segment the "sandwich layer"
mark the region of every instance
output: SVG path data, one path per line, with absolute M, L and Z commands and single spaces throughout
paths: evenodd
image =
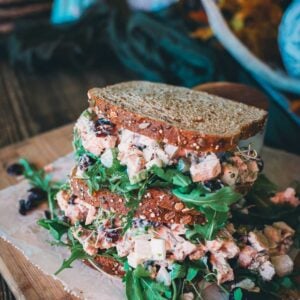
M 88 93 L 90 105 L 99 117 L 106 117 L 119 128 L 125 128 L 156 140 L 165 142 L 179 147 L 196 151 L 209 151 L 220 152 L 234 149 L 240 140 L 249 138 L 262 130 L 266 120 L 267 114 L 264 110 L 197 91 L 185 88 L 162 84 L 139 81 L 132 81 L 101 88 L 91 89 Z
M 131 183 L 136 183 L 142 181 L 145 177 L 146 172 L 155 166 L 161 168 L 172 166 L 176 166 L 182 173 L 189 174 L 193 182 L 205 182 L 219 178 L 225 185 L 236 186 L 241 188 L 250 186 L 256 180 L 259 167 L 262 163 L 256 152 L 250 148 L 225 153 L 197 152 L 177 147 L 166 142 L 159 142 L 144 135 L 125 129 L 119 129 L 108 119 L 101 118 L 97 119 L 89 109 L 81 115 L 75 126 L 75 140 L 74 144 L 77 152 L 80 153 L 79 168 L 84 171 L 92 164 L 92 160 L 87 157 L 91 154 L 98 157 L 103 165 L 108 168 L 118 161 L 122 166 L 126 167 L 128 176 Z
M 166 190 L 155 188 L 150 188 L 144 195 L 135 213 L 135 217 L 155 222 L 185 224 L 185 225 L 192 224 L 201 224 L 205 223 L 205 216 L 199 212 L 193 209 L 187 208 L 183 202 Z M 80 200 L 96 208 L 100 208 L 125 216 L 132 210 L 126 206 L 126 200 L 122 196 L 113 193 L 107 189 L 102 189 L 91 194 L 89 192 L 88 187 L 84 181 L 77 178 L 71 177 L 70 182 L 72 193 L 80 198 Z
M 83 225 L 87 221 L 89 212 L 84 215 L 79 215 L 74 224 L 70 227 L 70 231 L 76 241 L 82 245 L 83 250 L 91 257 L 87 263 L 96 269 L 100 269 L 110 274 L 120 276 L 124 276 L 123 262 L 127 262 L 131 268 L 136 268 L 140 265 L 146 268 L 153 278 L 160 282 L 163 276 L 165 285 L 170 285 L 171 271 L 176 263 L 190 262 L 202 260 L 209 261 L 208 272 L 215 272 L 218 284 L 235 280 L 235 274 L 230 262 L 234 257 L 240 268 L 248 269 L 260 275 L 262 279 L 267 281 L 271 280 L 278 270 L 273 264 L 278 265 L 275 258 L 280 255 L 285 257 L 292 244 L 292 239 L 295 231 L 283 222 L 276 222 L 271 225 L 267 225 L 264 229 L 252 231 L 243 227 L 242 231 L 234 229 L 233 224 L 229 224 L 218 232 L 214 240 L 207 240 L 199 238 L 191 239 L 192 226 L 186 226 L 182 224 L 164 224 L 160 222 L 154 222 L 139 218 L 133 219 L 130 227 L 122 234 L 123 225 L 121 216 L 117 213 L 112 213 L 100 207 L 96 212 L 96 216 L 92 223 Z M 58 195 L 58 203 L 72 197 L 71 192 L 61 191 Z M 79 196 L 74 201 L 73 205 L 81 210 L 81 200 Z M 287 263 L 292 260 L 286 258 Z

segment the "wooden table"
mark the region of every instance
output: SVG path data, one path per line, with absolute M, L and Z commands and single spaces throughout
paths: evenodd
M 9 287 L 17 299 L 27 299 L 31 300 L 38 299 L 56 299 L 77 299 L 64 291 L 62 284 L 51 277 L 45 275 L 28 261 L 24 257 L 21 252 L 17 250 L 0 238 L 0 272 L 6 281 Z M 8 164 L 18 160 L 19 157 L 26 157 L 30 161 L 34 161 L 38 166 L 42 166 L 51 162 L 57 158 L 68 153 L 72 150 L 71 142 L 72 129 L 73 125 L 68 125 L 63 127 L 35 137 L 15 145 L 9 146 L 0 150 L 0 175 L 1 179 L 0 184 L 0 190 L 16 182 L 15 178 L 11 177 L 6 174 L 6 168 Z
M 96 68 L 91 68 L 83 70 L 73 69 L 61 69 L 58 67 L 51 71 L 30 73 L 20 69 L 12 68 L 7 62 L 0 59 L 0 148 L 12 144 L 41 133 L 75 121 L 83 110 L 87 105 L 87 89 L 94 87 L 100 87 L 122 81 L 134 79 L 134 75 L 124 69 L 121 65 L 114 61 L 110 61 Z

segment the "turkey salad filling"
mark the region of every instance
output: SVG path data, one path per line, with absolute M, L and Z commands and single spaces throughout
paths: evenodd
M 189 174 L 193 182 L 205 182 L 217 179 L 221 181 L 223 185 L 234 186 L 232 187 L 250 185 L 257 179 L 258 172 L 262 170 L 263 164 L 262 160 L 258 157 L 255 151 L 250 149 L 238 150 L 232 153 L 220 153 L 216 154 L 211 152 L 203 153 L 199 154 L 190 150 L 180 149 L 176 146 L 163 142 L 159 142 L 148 137 L 131 131 L 126 129 L 118 128 L 107 119 L 103 118 L 96 119 L 91 111 L 87 110 L 80 117 L 75 126 L 75 131 L 85 150 L 96 156 L 101 156 L 102 163 L 107 167 L 112 166 L 113 155 L 112 151 L 117 150 L 117 157 L 121 164 L 126 166 L 129 179 L 131 183 L 139 182 L 146 178 L 145 172 L 155 166 L 162 168 L 168 166 L 177 165 L 178 169 L 184 173 Z
M 296 232 L 284 222 L 275 222 L 271 225 L 267 225 L 260 230 L 251 230 L 243 227 L 235 229 L 232 223 L 228 223 L 223 229 L 218 232 L 215 239 L 211 240 L 199 239 L 189 241 L 187 233 L 189 227 L 182 224 L 166 224 L 134 218 L 132 227 L 122 234 L 124 217 L 100 208 L 97 210 L 92 206 L 65 191 L 60 191 L 56 197 L 60 208 L 64 213 L 66 217 L 70 218 L 72 224 L 71 231 L 75 239 L 82 245 L 85 252 L 91 256 L 95 256 L 108 249 L 115 248 L 118 257 L 125 258 L 130 267 L 135 268 L 141 265 L 151 273 L 151 278 L 161 281 L 166 285 L 170 285 L 172 266 L 176 263 L 183 263 L 187 260 L 192 261 L 205 260 L 208 264 L 209 271 L 214 273 L 218 284 L 234 281 L 236 268 L 251 270 L 259 275 L 263 280 L 269 281 L 276 275 L 284 276 L 291 273 L 293 269 L 293 262 L 287 254 L 292 244 L 292 238 Z M 236 260 L 235 265 L 231 263 Z

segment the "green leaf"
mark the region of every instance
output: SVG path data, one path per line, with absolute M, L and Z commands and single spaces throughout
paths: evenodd
M 288 277 L 283 277 L 282 279 L 281 277 L 281 282 L 280 282 L 283 287 L 287 289 L 291 289 L 294 285 L 294 284 L 290 278 Z
M 57 275 L 62 271 L 67 268 L 72 268 L 72 266 L 71 266 L 74 261 L 80 259 L 80 260 L 87 259 L 91 259 L 92 257 L 85 252 L 81 244 L 76 244 L 71 247 L 71 254 L 69 258 L 63 261 L 62 265 L 61 266 L 55 273 L 55 275 Z
M 187 176 L 186 176 L 179 172 L 176 172 L 172 178 L 172 182 L 173 184 L 178 186 L 185 187 L 191 184 L 191 179 Z
M 134 276 L 138 277 L 139 278 L 146 277 L 150 277 L 150 273 L 141 265 L 138 265 L 136 269 L 134 271 Z
M 135 295 L 134 288 L 134 280 L 133 271 L 131 270 L 129 270 L 124 277 L 125 284 L 126 296 L 128 300 L 140 300 L 136 294 Z
M 114 149 L 111 149 L 113 157 L 112 165 L 111 167 L 106 169 L 106 172 L 108 176 L 112 176 L 115 173 L 119 171 L 123 171 L 124 172 L 126 171 L 126 167 L 121 165 L 119 160 L 117 159 L 118 155 L 118 149 L 116 148 L 112 148 Z
M 175 169 L 168 169 L 165 171 L 164 169 L 157 166 L 153 166 L 149 171 L 167 182 L 172 183 L 177 186 L 184 187 L 185 187 L 191 184 L 192 182 L 190 178 L 190 177 L 187 176 L 182 174 L 181 172 Z
M 225 226 L 228 217 L 228 213 L 226 212 L 220 212 L 213 210 L 209 208 L 203 209 L 208 222 L 204 225 L 197 224 L 193 225 L 192 229 L 187 229 L 186 234 L 187 239 L 192 239 L 192 240 L 198 237 L 199 236 L 206 240 L 210 240 L 214 239 L 219 230 Z
M 159 283 L 149 278 L 143 278 L 142 277 L 141 282 L 145 295 L 145 300 L 166 300 L 167 298 L 162 295 L 168 294 L 170 288 L 164 285 L 163 283 Z
M 199 272 L 199 268 L 194 266 L 192 266 L 188 268 L 186 279 L 187 281 L 191 281 L 196 277 Z
M 238 289 L 235 289 L 233 293 L 234 299 L 235 300 L 242 300 L 243 298 L 243 293 L 241 288 L 236 288 Z
M 21 158 L 18 162 L 23 166 L 24 170 L 23 175 L 29 182 L 32 186 L 40 188 L 46 192 L 49 190 L 50 183 L 50 179 L 51 179 L 49 175 L 47 175 L 43 169 L 38 170 L 25 159 Z
M 124 263 L 124 270 L 127 272 L 123 279 L 125 283 L 126 289 L 126 295 L 128 300 L 165 300 L 170 298 L 171 292 L 170 288 L 161 283 L 157 282 L 151 278 L 150 279 L 150 274 L 143 266 L 139 265 L 134 271 L 129 267 L 128 263 Z
M 217 191 L 213 193 L 203 194 L 202 189 L 198 188 L 193 189 L 190 193 L 186 194 L 182 193 L 179 189 L 172 189 L 173 194 L 184 202 L 191 205 L 195 207 L 204 208 L 208 207 L 214 210 L 221 212 L 228 212 L 230 205 L 236 202 L 241 198 L 240 194 L 235 192 L 231 187 L 224 187 Z
M 184 278 L 186 274 L 186 266 L 182 264 L 176 263 L 175 262 L 172 266 L 171 275 L 171 279 L 173 280 L 177 278 Z
M 45 219 L 41 219 L 37 221 L 37 224 L 46 229 L 50 231 L 49 232 L 55 240 L 60 241 L 62 236 L 67 233 L 70 227 L 70 225 L 56 218 L 51 220 Z

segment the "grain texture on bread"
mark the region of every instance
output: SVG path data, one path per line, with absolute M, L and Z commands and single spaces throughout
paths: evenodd
M 103 88 L 96 88 L 89 90 L 88 94 L 90 105 L 99 116 L 105 116 L 120 128 L 125 128 L 144 135 L 159 141 L 163 141 L 180 147 L 197 151 L 212 151 L 216 152 L 234 149 L 240 140 L 249 138 L 263 129 L 267 116 L 267 112 L 261 109 L 205 93 L 185 88 L 170 85 L 140 81 L 133 81 L 113 85 Z
M 176 197 L 166 190 L 151 188 L 145 194 L 135 214 L 137 218 L 146 219 L 150 221 L 159 222 L 167 224 L 175 223 L 192 225 L 196 223 L 201 224 L 205 222 L 205 217 L 199 212 L 193 209 L 188 208 Z M 99 207 L 110 211 L 115 212 L 119 215 L 125 215 L 131 210 L 126 205 L 126 201 L 122 196 L 113 193 L 107 189 L 103 189 L 95 192 L 91 195 L 88 190 L 87 186 L 83 180 L 77 178 L 71 177 L 70 181 L 72 193 L 77 196 L 82 200 L 92 205 L 97 208 Z
M 93 263 L 100 269 L 104 272 L 111 275 L 121 277 L 125 275 L 125 272 L 122 264 L 113 258 L 112 257 L 97 255 L 93 258 Z M 95 269 L 96 269 L 88 260 L 84 260 L 85 263 L 89 266 Z

